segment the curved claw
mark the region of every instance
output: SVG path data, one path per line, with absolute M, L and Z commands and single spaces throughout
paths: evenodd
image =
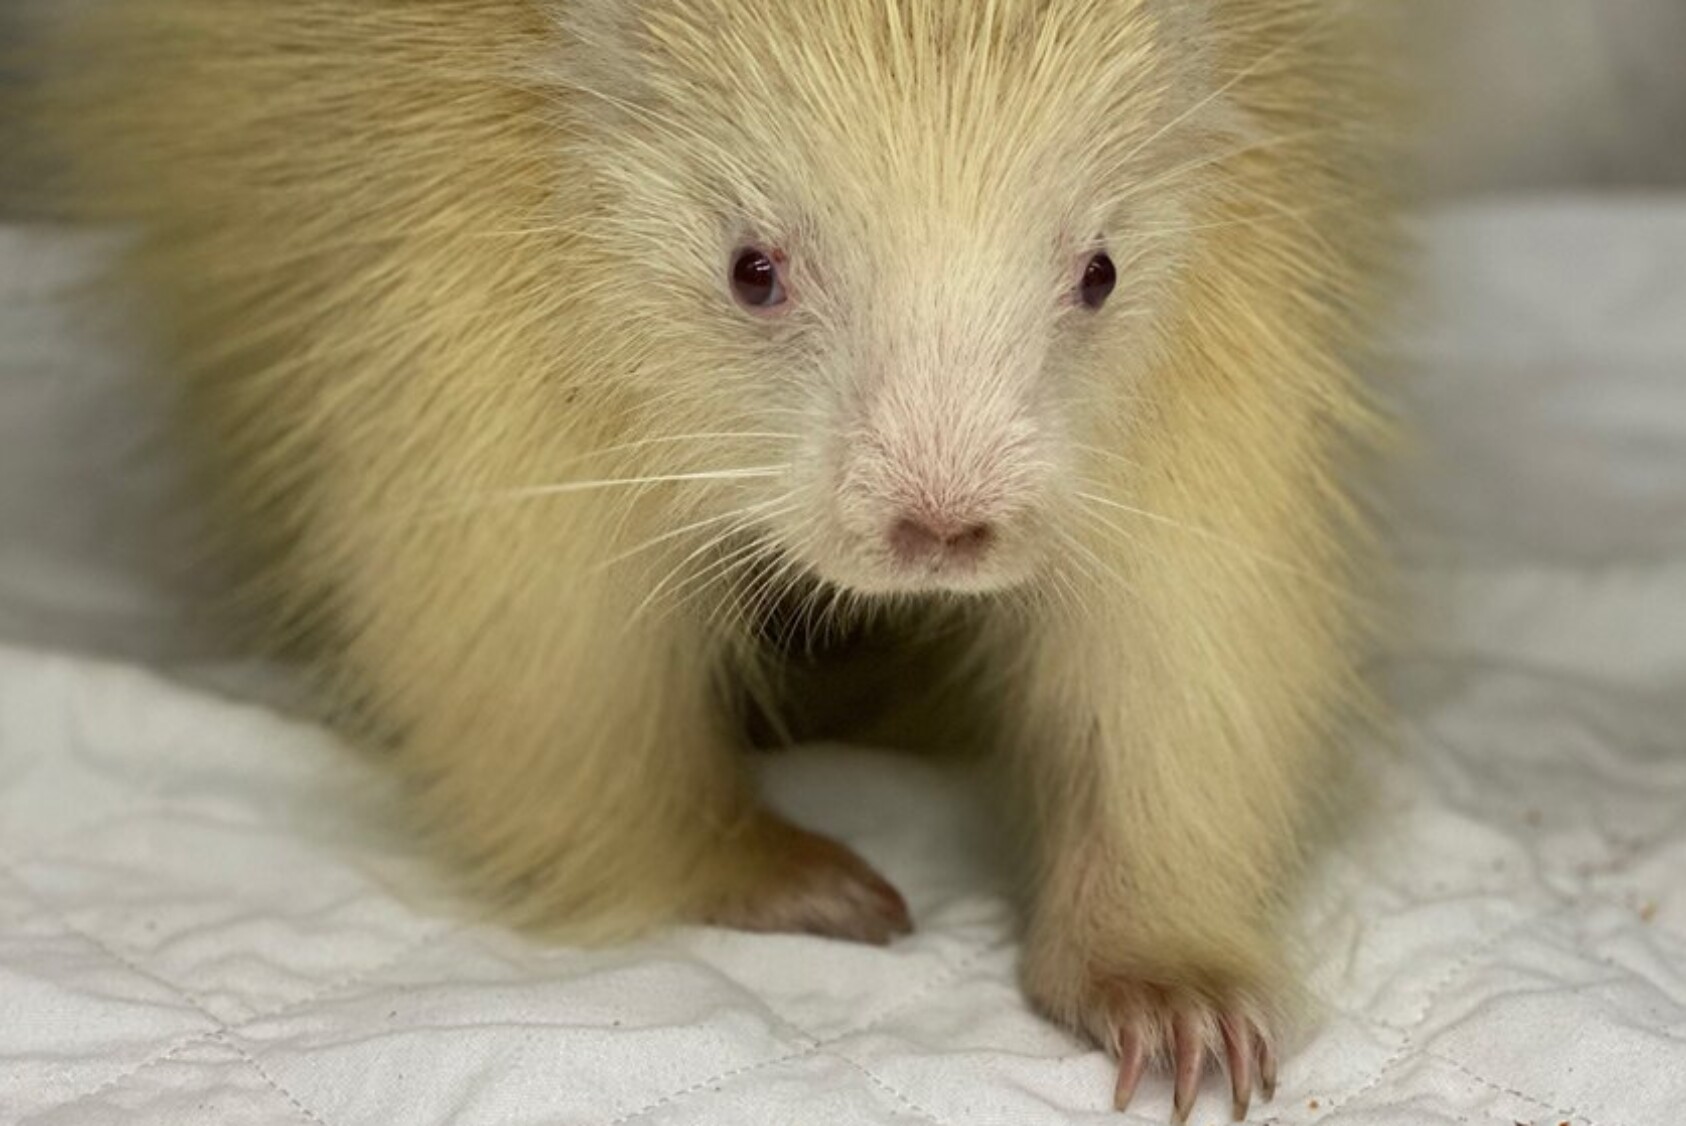
M 1276 1096 L 1278 1074 L 1276 1053 L 1268 1037 L 1260 1036 L 1258 1042 L 1259 1062 L 1263 1094 L 1266 1102 L 1272 1102 Z
M 1175 1079 L 1174 1120 L 1179 1126 L 1187 1121 L 1195 1102 L 1206 1058 L 1206 1047 L 1198 1019 L 1185 1011 L 1173 1017 L 1173 1052 Z
M 1238 1122 L 1245 1120 L 1250 1108 L 1254 1084 L 1255 1043 L 1251 1024 L 1248 1020 L 1225 1017 L 1220 1022 L 1227 1066 L 1231 1081 L 1233 1119 Z
M 1132 1027 L 1126 1027 L 1118 1033 L 1117 1046 L 1119 1070 L 1114 1103 L 1115 1109 L 1121 1112 L 1127 1110 L 1133 1099 L 1145 1070 L 1147 1058 L 1145 1042 L 1139 1030 Z

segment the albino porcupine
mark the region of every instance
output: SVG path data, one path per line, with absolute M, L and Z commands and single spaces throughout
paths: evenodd
M 1121 1108 L 1151 1061 L 1171 1067 L 1183 1116 L 1209 1058 L 1229 1067 L 1238 1111 L 1270 1087 L 1293 988 L 1281 910 L 1333 764 L 1333 735 L 1361 701 L 1353 575 L 1362 540 L 1339 461 L 1374 433 L 1353 370 L 1389 228 L 1376 157 L 1381 103 L 1353 6 L 1313 0 L 116 0 L 77 8 L 50 42 L 44 111 L 68 145 L 71 207 L 140 228 L 128 270 L 147 297 L 225 518 L 276 634 L 307 634 L 342 692 L 348 732 L 389 741 L 427 823 L 487 888 L 531 919 L 602 939 L 672 919 L 885 941 L 910 925 L 900 896 L 853 852 L 771 814 L 752 792 L 741 757 L 745 696 L 781 730 L 779 648 L 766 643 L 769 621 L 940 640 L 893 678 L 899 715 L 956 719 L 1003 758 L 1026 835 L 1024 986 L 1035 1005 L 1119 1055 Z

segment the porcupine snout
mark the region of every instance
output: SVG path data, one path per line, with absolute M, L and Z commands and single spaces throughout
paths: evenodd
M 868 413 L 864 429 L 850 444 L 842 490 L 847 523 L 869 552 L 877 556 L 890 581 L 965 587 L 1003 585 L 1017 575 L 1027 528 L 1040 504 L 1042 468 L 1036 453 L 1036 427 L 1005 394 L 993 402 L 986 388 L 964 382 L 941 390 L 910 381 L 885 393 Z

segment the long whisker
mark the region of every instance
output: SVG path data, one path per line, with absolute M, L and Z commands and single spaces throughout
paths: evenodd
M 631 615 L 631 620 L 638 621 L 653 608 L 669 586 L 678 581 L 681 589 L 696 576 L 686 576 L 687 565 L 692 561 L 725 544 L 738 529 L 733 526 L 699 546 L 672 567 L 662 579 L 653 586 Z
M 627 561 L 662 544 L 723 522 L 744 519 L 759 515 L 786 502 L 788 498 L 780 497 L 702 519 L 655 536 L 598 564 L 592 573 L 597 573 Z
M 728 579 L 738 565 L 751 562 L 770 549 L 767 544 L 756 538 L 751 538 L 694 573 L 682 576 L 683 566 L 674 570 L 639 608 L 640 614 L 676 577 L 681 581 L 672 589 L 676 599 L 669 609 L 676 613 Z M 705 547 L 714 548 L 724 543 L 732 533 L 742 529 L 734 529 Z
M 777 477 L 788 471 L 789 466 L 756 466 L 737 469 L 687 472 L 560 482 L 547 485 L 523 487 L 467 496 L 453 502 L 447 501 L 415 514 L 411 518 L 423 521 L 437 521 L 469 518 L 497 508 L 507 508 L 527 501 L 620 488 L 634 488 L 666 483 L 698 483 L 751 481 Z
M 1094 445 L 1080 442 L 1072 442 L 1072 448 L 1116 461 L 1130 469 L 1140 471 L 1145 469 L 1142 463 L 1123 454 Z M 1139 402 L 1146 403 L 1150 401 L 1142 398 Z
M 736 439 L 746 439 L 796 441 L 799 436 L 794 434 L 768 431 L 703 431 L 683 434 L 655 436 L 585 451 L 566 459 L 558 464 L 565 466 L 653 446 L 675 444 L 694 441 L 720 441 Z
M 1113 571 L 1091 547 L 1083 542 L 1072 532 L 1062 529 L 1057 538 L 1058 545 L 1075 554 L 1075 560 L 1079 567 L 1091 579 L 1108 577 Z M 1076 592 L 1071 586 L 1071 580 L 1069 576 L 1057 571 L 1066 586 L 1075 596 Z
M 566 481 L 547 485 L 531 486 L 502 491 L 491 496 L 493 500 L 518 501 L 571 494 L 609 488 L 638 486 L 666 483 L 749 480 L 776 477 L 788 470 L 788 466 L 758 466 L 738 469 L 703 471 L 579 481 Z
M 801 565 L 794 554 L 787 551 L 778 552 L 775 566 L 762 574 L 746 593 L 746 604 L 742 607 L 743 621 L 752 626 L 762 622 L 773 610 L 782 596 L 790 589 L 801 570 Z M 781 635 L 777 640 L 781 645 L 789 639 Z
M 1079 491 L 1073 495 L 1086 502 L 1122 512 L 1155 524 L 1175 529 L 1187 534 L 1237 551 L 1258 563 L 1294 575 L 1344 599 L 1349 597 L 1348 593 L 1306 569 L 1261 551 L 1247 544 L 1213 531 L 1092 493 Z M 1107 521 L 1100 522 L 1126 535 L 1122 529 Z
M 1106 585 L 1118 585 L 1133 598 L 1141 599 L 1140 593 L 1135 586 L 1124 577 L 1117 565 L 1110 563 L 1095 550 L 1080 539 L 1071 530 L 1062 530 L 1059 538 L 1062 543 L 1076 552 L 1076 561 L 1090 581 Z M 1141 541 L 1126 530 L 1104 516 L 1094 515 L 1096 522 L 1136 546 L 1141 546 Z M 1083 599 L 1075 596 L 1075 602 L 1081 612 L 1083 608 Z
M 768 541 L 755 541 L 753 550 L 741 553 L 680 603 L 682 607 L 703 597 L 716 588 L 726 586 L 731 592 L 731 597 L 717 602 L 710 614 L 710 620 L 722 626 L 731 620 L 746 625 L 754 621 L 746 604 L 746 591 L 750 588 L 742 581 L 746 576 L 754 580 L 758 569 L 763 569 L 781 555 L 778 546 Z M 784 561 L 780 567 L 788 566 L 788 561 Z M 765 579 L 760 583 L 765 588 Z
M 720 559 L 698 572 L 686 574 L 687 570 L 696 560 L 721 547 L 734 535 L 746 530 L 754 522 L 745 509 L 739 519 L 732 522 L 725 529 L 709 538 L 675 563 L 662 580 L 655 585 L 633 613 L 634 620 L 641 617 L 677 579 L 680 584 L 675 593 L 710 574 L 721 564 Z M 791 511 L 795 506 L 795 500 L 787 495 L 777 499 L 776 503 L 784 507 L 772 507 L 765 513 L 765 517 L 776 517 Z M 741 549 L 726 554 L 727 561 L 742 553 Z M 758 546 L 759 540 L 751 538 L 750 547 Z

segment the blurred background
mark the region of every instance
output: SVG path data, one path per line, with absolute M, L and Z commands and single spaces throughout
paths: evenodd
M 1459 193 L 1541 188 L 1612 187 L 1635 188 L 1686 185 L 1686 0 L 1404 0 L 1427 34 L 1424 69 L 1430 80 L 1432 124 L 1425 138 L 1425 158 L 1430 184 L 1441 191 Z

